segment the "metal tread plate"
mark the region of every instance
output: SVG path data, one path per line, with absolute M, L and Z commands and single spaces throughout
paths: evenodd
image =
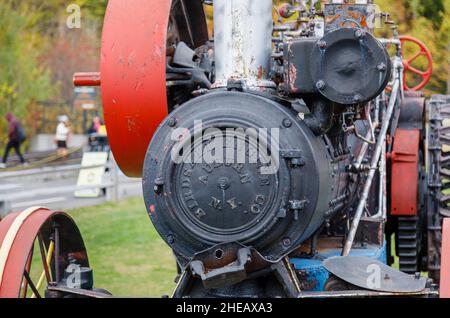
M 366 257 L 352 256 L 334 257 L 324 261 L 324 265 L 326 269 L 339 278 L 351 284 L 364 289 L 381 292 L 404 293 L 414 293 L 423 291 L 426 287 L 427 279 L 413 276 L 406 274 L 375 260 Z

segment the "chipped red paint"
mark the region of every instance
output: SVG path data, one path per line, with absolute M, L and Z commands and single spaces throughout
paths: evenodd
M 104 25 L 102 40 L 101 61 L 101 84 L 104 113 L 110 144 L 116 160 L 125 174 L 134 177 L 140 177 L 147 148 L 154 133 L 160 124 L 168 114 L 166 90 L 166 37 L 171 5 L 171 0 L 109 0 Z
M 79 232 L 70 216 L 62 212 L 55 211 L 51 211 L 45 208 L 37 207 L 21 212 L 10 214 L 0 222 L 0 247 L 6 249 L 6 258 L 1 261 L 5 261 L 3 274 L 0 278 L 0 298 L 19 298 L 24 276 L 24 271 L 27 265 L 30 252 L 34 246 L 38 234 L 43 234 L 41 231 L 48 228 L 53 223 L 58 222 L 60 226 L 60 252 L 66 251 L 79 262 L 80 266 L 89 266 L 87 255 L 84 244 Z M 11 245 L 7 244 L 5 241 L 11 233 L 10 239 Z M 74 250 L 76 245 L 82 250 Z M 60 253 L 60 259 L 63 257 Z M 19 217 L 23 217 L 22 221 Z M 14 223 L 19 220 L 20 222 Z
M 7 258 L 0 286 L 0 298 L 16 298 L 19 296 L 23 277 L 23 272 L 27 262 L 29 253 L 34 243 L 37 234 L 40 228 L 45 222 L 54 213 L 46 209 L 42 209 L 38 208 L 24 221 L 17 232 Z M 0 247 L 14 221 L 21 213 L 15 213 L 7 216 L 0 224 Z
M 393 151 L 390 156 L 391 162 L 391 215 L 402 216 L 413 216 L 417 214 L 418 173 L 419 155 L 420 131 L 416 130 L 397 129 L 395 134 Z

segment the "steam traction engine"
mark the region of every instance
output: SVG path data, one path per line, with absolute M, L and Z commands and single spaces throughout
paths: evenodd
M 398 35 L 388 15 L 377 11 L 372 1 L 330 1 L 321 5 L 315 1 L 292 1 L 274 9 L 272 0 L 159 0 L 110 0 L 104 24 L 101 74 L 76 74 L 75 85 L 101 85 L 106 123 L 114 156 L 125 174 L 143 178 L 144 197 L 151 221 L 175 254 L 179 272 L 174 297 L 290 297 L 433 296 L 450 296 L 450 231 L 447 187 L 449 97 L 435 95 L 427 102 L 420 91 L 431 77 L 431 55 L 425 46 L 414 38 Z M 36 236 L 40 244 L 48 297 L 80 296 L 107 297 L 107 292 L 93 288 L 92 276 L 81 236 L 68 215 L 34 207 L 22 213 L 10 215 L 0 223 L 0 297 L 26 296 L 28 286 L 36 296 L 38 289 L 29 279 L 30 249 Z M 391 25 L 391 39 L 375 38 L 376 23 Z M 70 283 L 70 266 L 81 268 L 81 283 L 76 286 Z M 204 9 L 213 5 L 213 38 L 208 30 Z M 415 59 L 424 59 L 427 69 L 421 70 L 414 66 Z M 394 256 L 399 258 L 399 270 L 393 268 Z M 410 57 L 408 45 L 417 45 Z M 429 278 L 420 277 L 420 272 L 428 272 Z

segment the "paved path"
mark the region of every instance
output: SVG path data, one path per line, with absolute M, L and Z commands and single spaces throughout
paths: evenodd
M 3 178 L 0 172 L 0 201 L 7 200 L 12 211 L 20 211 L 32 206 L 44 206 L 53 209 L 62 210 L 72 208 L 91 206 L 97 205 L 106 202 L 110 196 L 104 195 L 98 198 L 76 198 L 74 194 L 76 187 L 78 173 L 76 171 L 69 173 L 64 173 L 44 175 L 32 175 L 24 177 L 13 177 Z M 138 196 L 142 197 L 141 179 L 129 179 L 121 173 L 118 174 L 119 186 L 117 192 L 118 199 Z

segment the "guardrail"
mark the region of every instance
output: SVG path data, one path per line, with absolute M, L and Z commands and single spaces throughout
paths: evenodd
M 136 181 L 129 179 L 119 181 L 120 171 L 111 153 L 106 164 L 98 165 L 86 165 L 84 166 L 80 164 L 65 166 L 46 167 L 35 169 L 10 172 L 4 172 L 0 173 L 0 185 L 6 181 L 11 181 L 25 177 L 38 177 L 41 175 L 45 178 L 50 175 L 53 179 L 58 179 L 58 174 L 74 172 L 79 172 L 92 169 L 101 168 L 105 168 L 105 174 L 102 183 L 93 185 L 85 186 L 69 185 L 61 187 L 45 187 L 33 190 L 33 197 L 52 195 L 57 195 L 70 192 L 74 193 L 80 190 L 104 189 L 106 193 L 105 197 L 105 201 L 110 202 L 116 202 L 120 199 L 119 188 L 119 184 L 123 186 L 129 184 L 136 184 Z M 11 212 L 12 202 L 30 197 L 30 193 L 13 187 L 6 192 L 0 194 L 0 218 L 6 214 Z

